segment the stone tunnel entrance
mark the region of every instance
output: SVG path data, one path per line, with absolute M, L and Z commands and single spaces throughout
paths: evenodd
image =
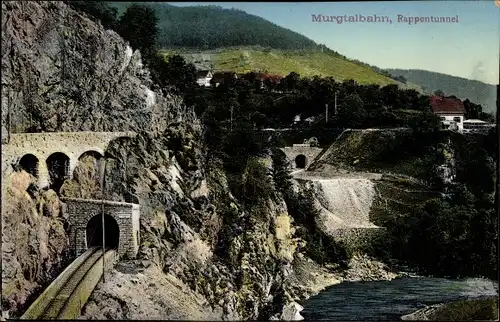
M 63 183 L 65 179 L 69 177 L 70 171 L 69 169 L 70 161 L 69 157 L 63 153 L 57 152 L 50 155 L 46 160 L 48 172 L 49 172 L 50 188 L 57 192 L 58 192 Z
M 102 246 L 103 236 L 102 215 L 99 214 L 91 218 L 87 224 L 86 231 L 86 239 L 88 248 L 95 246 Z M 120 230 L 118 224 L 114 218 L 109 215 L 104 215 L 104 236 L 105 246 L 110 248 L 117 249 L 119 245 Z
M 26 154 L 20 159 L 19 164 L 21 168 L 35 177 L 38 177 L 38 169 L 39 161 L 37 157 L 32 154 Z
M 104 210 L 105 216 L 104 231 L 106 246 L 117 248 L 119 257 L 125 256 L 130 259 L 136 257 L 139 249 L 140 239 L 140 205 L 123 202 L 104 200 Z M 102 237 L 103 233 L 102 224 L 103 200 L 98 200 L 62 197 L 60 198 L 64 205 L 63 210 L 66 214 L 70 223 L 70 242 L 77 256 L 83 254 L 89 247 L 96 246 L 102 246 Z
M 297 155 L 295 159 L 295 167 L 301 169 L 305 168 L 306 166 L 306 159 L 305 155 L 304 155 L 300 154 L 302 155 Z

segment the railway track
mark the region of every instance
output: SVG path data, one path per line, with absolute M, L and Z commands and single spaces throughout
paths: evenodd
M 103 269 L 103 255 L 102 248 L 98 247 L 92 247 L 70 264 L 47 288 L 28 309 L 20 319 L 28 319 L 47 320 L 54 319 L 76 319 L 93 290 L 102 277 Z M 114 263 L 116 255 L 116 250 L 112 249 L 106 249 L 104 256 L 105 270 L 110 268 Z

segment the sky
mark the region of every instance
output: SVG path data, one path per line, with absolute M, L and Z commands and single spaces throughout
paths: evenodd
M 494 0 L 468 0 L 442 1 L 438 0 L 418 1 L 407 1 L 345 2 L 208 2 L 168 2 L 173 5 L 180 6 L 205 5 L 213 4 L 226 8 L 236 8 L 261 17 L 281 26 L 302 34 L 318 43 L 322 43 L 351 59 L 356 59 L 381 68 L 422 69 L 481 81 L 491 84 L 499 84 L 500 18 L 500 0 L 497 7 Z M 393 23 L 359 22 L 313 22 L 312 15 L 336 16 L 353 15 L 374 16 L 387 16 Z M 425 23 L 409 24 L 403 21 L 398 22 L 398 15 L 405 17 L 428 17 L 432 16 L 449 17 L 458 17 L 458 23 Z

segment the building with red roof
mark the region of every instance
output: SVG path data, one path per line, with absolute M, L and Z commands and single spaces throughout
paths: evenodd
M 461 100 L 453 96 L 448 97 L 442 96 L 431 96 L 430 99 L 430 103 L 433 113 L 437 115 L 441 118 L 442 124 L 443 129 L 451 129 L 455 128 L 462 132 L 463 129 L 463 124 L 464 118 L 466 111 L 464 106 Z

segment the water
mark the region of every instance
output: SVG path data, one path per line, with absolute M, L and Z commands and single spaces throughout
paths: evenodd
M 438 278 L 406 278 L 390 281 L 358 282 L 346 282 L 331 287 L 303 303 L 304 309 L 301 313 L 305 320 L 399 320 L 402 315 L 408 314 L 425 306 L 452 300 L 475 297 L 498 295 L 498 283 L 490 280 L 482 279 L 449 280 Z

